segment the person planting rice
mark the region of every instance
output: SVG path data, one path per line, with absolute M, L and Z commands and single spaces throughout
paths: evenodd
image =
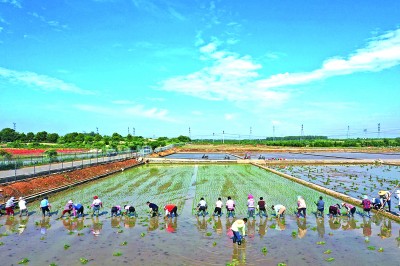
M 171 217 L 176 217 L 178 216 L 177 211 L 177 206 L 173 204 L 168 204 L 164 206 L 165 214 L 165 218 L 169 217 L 173 218 Z
M 84 214 L 84 208 L 82 204 L 80 203 L 75 203 L 77 204 L 73 204 L 73 213 L 75 217 L 79 217 L 81 214 L 83 218 Z
M 267 217 L 268 217 L 266 210 L 266 204 L 264 199 L 262 198 L 264 197 L 260 197 L 260 201 L 259 199 L 257 206 L 258 205 L 259 215 L 261 218 L 263 214 L 264 216 Z
M 388 211 L 391 212 L 391 193 L 388 191 L 387 191 L 382 190 L 378 192 L 379 197 L 380 196 L 382 203 L 382 207 L 380 208 L 384 209 L 387 203 L 388 207 Z
M 301 213 L 303 213 L 303 217 L 306 218 L 306 204 L 304 198 L 302 196 L 298 196 L 297 201 L 297 207 L 298 211 L 296 216 L 297 216 L 298 219 L 301 215 Z
M 324 217 L 324 203 L 322 195 L 321 197 L 320 195 L 319 200 L 318 202 L 314 202 L 317 206 L 317 211 L 316 215 L 318 218 L 319 214 L 321 217 Z
M 47 211 L 49 217 L 51 216 L 50 214 L 50 210 L 51 206 L 48 200 L 48 198 L 46 195 L 43 200 L 40 203 L 40 207 L 42 211 L 42 215 L 44 218 Z
M 253 217 L 254 220 L 255 216 L 255 205 L 254 198 L 252 194 L 250 194 L 249 193 L 247 202 L 248 210 L 248 218 Z
M 73 211 L 73 201 L 71 200 L 69 200 L 64 207 L 64 209 L 60 217 L 60 218 L 64 216 L 64 214 L 68 213 L 70 217 L 71 215 L 71 211 Z
M 25 212 L 27 217 L 28 216 L 29 216 L 28 210 L 27 208 L 25 199 L 22 197 L 19 198 L 18 206 L 20 210 L 20 212 L 19 216 L 21 217 L 23 212 Z
M 116 206 L 112 206 L 111 209 L 111 217 L 115 216 L 115 217 L 121 214 L 121 206 L 119 205 L 114 205 Z
M 197 211 L 198 211 L 197 215 L 199 216 L 201 215 L 206 216 L 207 204 L 203 197 L 202 197 L 199 202 L 197 206 Z
M 342 202 L 341 206 L 342 204 L 342 208 L 343 206 L 346 210 L 346 215 L 350 217 L 350 216 L 353 217 L 354 217 L 354 213 L 356 212 L 356 207 L 353 206 L 353 205 L 343 202 Z
M 341 208 L 339 204 L 334 204 L 336 205 L 331 205 L 329 208 L 329 214 L 331 218 L 334 217 L 338 216 L 338 215 L 340 216 L 341 215 L 340 210 Z
M 223 202 L 222 202 L 220 197 L 219 197 L 215 204 L 216 206 L 214 210 L 214 215 L 216 215 L 220 217 L 222 214 L 222 210 Z
M 6 215 L 9 215 L 14 216 L 14 205 L 15 207 L 14 201 L 14 197 L 11 197 L 6 203 L 5 207 L 6 213 Z
M 146 204 L 148 205 L 151 216 L 151 217 L 155 217 L 158 216 L 158 211 L 159 209 L 157 205 L 148 201 Z
M 94 199 L 92 205 L 91 203 L 92 211 L 93 211 L 92 216 L 94 216 L 96 212 L 98 217 L 100 213 L 100 208 L 103 207 L 102 201 L 100 200 L 98 196 L 94 196 L 93 199 Z
M 371 217 L 370 213 L 371 207 L 371 201 L 369 200 L 367 195 L 364 195 L 361 204 L 363 207 L 363 211 L 368 214 L 366 215 L 369 217 Z
M 231 227 L 231 229 L 233 233 L 233 243 L 238 243 L 238 245 L 242 245 L 241 244 L 244 239 L 245 233 L 245 225 L 247 222 L 247 218 L 242 218 L 244 219 L 239 219 L 234 222 Z
M 286 211 L 286 207 L 280 204 L 276 204 L 278 205 L 273 205 L 272 204 L 271 209 L 275 211 L 275 214 L 277 218 L 284 218 L 284 215 Z
M 229 217 L 235 217 L 235 212 L 234 214 L 235 208 L 235 202 L 230 198 L 232 197 L 228 196 L 228 199 L 226 203 L 227 215 Z
M 379 210 L 381 208 L 382 204 L 381 200 L 378 198 L 372 198 L 371 202 L 373 207 L 375 210 Z
M 130 216 L 128 217 L 135 216 L 136 216 L 135 208 L 132 206 L 128 205 L 124 205 L 125 215 Z
M 398 213 L 400 216 L 400 190 L 396 190 L 394 197 L 398 200 L 398 206 L 399 212 Z

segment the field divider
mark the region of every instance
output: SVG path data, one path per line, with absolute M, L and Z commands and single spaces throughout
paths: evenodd
M 195 196 L 196 190 L 196 184 L 198 169 L 198 165 L 195 165 L 193 171 L 191 182 L 191 184 L 189 188 L 186 196 L 184 205 L 182 209 L 182 214 L 184 214 L 188 216 L 189 218 L 192 214 L 192 210 L 193 202 Z
M 252 162 L 251 164 L 255 166 L 280 176 L 290 180 L 318 191 L 330 196 L 334 197 L 354 205 L 358 208 L 361 208 L 361 200 L 357 199 L 321 186 L 309 182 L 295 177 L 278 171 L 270 168 L 266 166 L 261 165 Z M 392 214 L 388 212 L 377 212 L 376 210 L 372 209 L 370 210 L 374 212 L 389 218 L 398 222 L 400 222 L 400 216 L 397 216 Z
M 29 195 L 24 197 L 24 198 L 27 202 L 31 202 L 43 197 L 43 196 L 48 195 L 68 189 L 82 184 L 102 178 L 106 177 L 108 176 L 123 171 L 119 169 L 114 171 L 109 172 L 96 176 L 88 178 L 66 185 L 61 186 L 51 189 Z M 132 168 L 144 164 L 144 162 L 140 162 L 124 168 L 123 170 Z

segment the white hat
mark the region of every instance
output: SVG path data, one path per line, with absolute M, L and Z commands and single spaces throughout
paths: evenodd
M 69 200 L 68 203 L 71 204 L 74 202 L 71 200 Z
M 19 197 L 19 200 L 22 200 L 23 198 L 24 197 Z

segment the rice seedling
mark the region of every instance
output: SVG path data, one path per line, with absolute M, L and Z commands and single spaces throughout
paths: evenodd
M 122 252 L 115 252 L 114 251 L 113 256 L 121 256 L 122 254 Z
M 125 246 L 129 243 L 126 241 L 123 242 L 119 245 L 124 246 Z
M 328 258 L 324 259 L 328 262 L 331 262 L 335 260 L 333 257 Z
M 28 258 L 24 258 L 17 263 L 19 264 L 27 264 L 30 260 Z
M 368 246 L 368 248 L 367 246 L 368 250 L 375 250 L 377 248 L 374 246 Z
M 82 263 L 80 264 L 87 264 L 89 260 L 83 257 L 82 257 L 78 260 Z
M 331 254 L 332 251 L 329 249 L 325 251 L 324 250 L 324 254 Z
M 70 248 L 70 245 L 68 244 L 64 244 L 64 249 L 66 250 Z

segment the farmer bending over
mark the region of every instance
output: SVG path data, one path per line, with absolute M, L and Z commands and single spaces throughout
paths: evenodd
M 241 245 L 242 240 L 244 240 L 245 232 L 245 225 L 247 221 L 247 218 L 243 218 L 243 220 L 241 219 L 236 220 L 236 221 L 232 224 L 231 229 L 233 233 L 233 243 L 238 243 L 238 245 Z

